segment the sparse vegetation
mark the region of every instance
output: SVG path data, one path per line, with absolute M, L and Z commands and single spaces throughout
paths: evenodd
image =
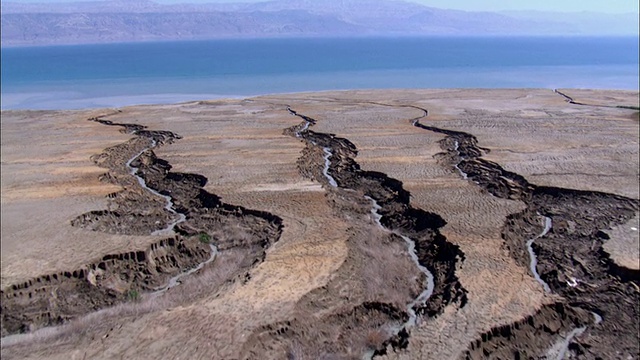
M 205 233 L 200 233 L 198 236 L 199 241 L 202 243 L 206 244 L 210 244 L 211 240 L 211 236 L 209 234 Z
M 130 289 L 127 293 L 127 299 L 130 301 L 136 301 L 140 300 L 140 293 L 135 289 Z
M 389 336 L 388 332 L 381 328 L 377 328 L 379 329 L 374 329 L 367 332 L 366 345 L 369 349 L 374 350 L 380 349 Z
M 220 290 L 225 283 L 237 277 L 244 271 L 241 264 L 246 263 L 246 256 L 241 250 L 233 249 L 219 254 L 216 258 L 215 266 L 206 268 L 201 274 L 186 279 L 180 286 L 180 291 L 170 291 L 160 297 L 144 297 L 136 290 L 130 290 L 127 294 L 127 298 L 133 300 L 130 296 L 135 296 L 137 300 L 124 303 L 79 317 L 59 326 L 43 328 L 30 333 L 11 338 L 4 338 L 2 342 L 3 355 L 11 355 L 19 353 L 20 349 L 18 345 L 33 346 L 45 348 L 47 341 L 70 342 L 76 341 L 81 334 L 92 331 L 98 332 L 107 330 L 120 320 L 126 317 L 136 317 L 156 311 L 190 303 L 204 296 Z M 17 348 L 9 349 L 13 346 Z

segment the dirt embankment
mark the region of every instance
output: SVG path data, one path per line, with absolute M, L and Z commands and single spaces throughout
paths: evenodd
M 532 245 L 537 259 L 537 271 L 553 293 L 561 295 L 565 300 L 563 309 L 575 314 L 572 321 L 563 322 L 561 326 L 543 326 L 540 333 L 560 335 L 588 324 L 585 331 L 570 342 L 569 348 L 572 353 L 590 358 L 614 358 L 625 354 L 634 357 L 638 354 L 639 313 L 637 305 L 640 300 L 640 275 L 637 270 L 624 268 L 614 263 L 602 247 L 608 237 L 602 230 L 624 223 L 635 216 L 639 208 L 638 200 L 607 193 L 541 186 L 529 183 L 524 177 L 504 169 L 496 163 L 482 159 L 482 154 L 488 150 L 478 146 L 478 140 L 471 134 L 428 126 L 416 121 L 414 125 L 423 129 L 445 134 L 440 147 L 446 151 L 438 156 L 442 162 L 458 169 L 466 177 L 495 197 L 522 201 L 528 206 L 525 210 L 508 218 L 503 229 L 503 237 L 512 257 L 522 266 L 529 266 L 531 259 L 524 244 L 541 232 L 544 217 L 549 218 L 553 225 L 547 234 Z M 525 332 L 503 331 L 499 328 L 492 330 L 471 346 L 467 356 L 474 358 L 478 356 L 496 358 L 506 353 L 517 354 L 521 357 L 544 356 L 545 344 L 529 339 Z M 552 314 L 554 307 L 542 310 L 532 317 L 533 322 L 546 324 L 559 316 Z M 594 323 L 597 317 L 602 317 L 602 322 Z M 498 341 L 495 337 L 507 339 Z
M 567 339 L 572 330 L 580 327 L 589 322 L 589 313 L 579 308 L 572 307 L 560 302 L 544 306 L 534 314 L 512 324 L 496 327 L 484 333 L 470 345 L 465 355 L 465 359 L 485 359 L 490 358 L 494 359 L 545 358 L 557 358 L 551 355 L 554 351 L 555 344 Z
M 106 255 L 102 259 L 69 271 L 41 276 L 2 290 L 2 335 L 24 332 L 45 326 L 55 325 L 99 309 L 136 299 L 163 287 L 169 278 L 196 267 L 211 257 L 211 245 L 215 246 L 220 254 L 226 250 L 242 251 L 243 256 L 235 256 L 234 271 L 224 270 L 234 278 L 242 272 L 245 279 L 250 276 L 248 270 L 264 259 L 266 249 L 279 238 L 282 228 L 282 220 L 271 214 L 222 203 L 217 196 L 204 190 L 207 179 L 202 175 L 171 172 L 170 164 L 156 157 L 152 149 L 181 138 L 170 131 L 151 131 L 140 125 L 115 123 L 102 117 L 89 119 L 106 125 L 123 127 L 122 132 L 134 135 L 127 142 L 109 148 L 91 158 L 95 163 L 109 170 L 100 179 L 121 186 L 123 190 L 109 195 L 109 208 L 83 214 L 72 220 L 70 225 L 94 231 L 132 235 L 148 235 L 164 229 L 168 234 L 145 250 Z
M 387 348 L 405 348 L 410 340 L 409 316 L 407 307 L 427 286 L 427 280 L 407 254 L 407 245 L 401 236 L 413 239 L 418 262 L 433 274 L 434 289 L 426 303 L 417 303 L 410 311 L 417 313 L 418 321 L 441 314 L 447 306 L 465 306 L 466 294 L 455 274 L 456 264 L 465 259 L 458 247 L 448 242 L 438 229 L 446 224 L 440 216 L 410 206 L 410 193 L 404 189 L 401 182 L 382 173 L 362 170 L 355 160 L 357 149 L 349 140 L 330 134 L 319 133 L 307 129 L 317 121 L 290 109 L 291 113 L 303 119 L 302 123 L 285 130 L 285 134 L 298 137 L 306 144 L 298 163 L 299 170 L 304 176 L 322 183 L 327 191 L 327 200 L 337 213 L 349 219 L 352 234 L 348 242 L 349 256 L 328 284 L 307 294 L 297 305 L 291 321 L 267 326 L 254 334 L 244 349 L 244 358 L 254 358 L 260 354 L 272 358 L 296 358 L 328 356 L 361 358 L 387 352 Z M 382 216 L 380 222 L 389 232 L 379 231 L 373 223 L 370 198 L 379 205 L 376 213 Z
M 209 258 L 210 248 L 194 238 L 190 239 L 175 237 L 161 240 L 153 244 L 148 249 L 132 252 L 106 255 L 101 259 L 76 270 L 44 275 L 2 290 L 2 335 L 28 332 L 44 326 L 56 325 L 93 311 L 127 301 L 134 301 L 145 292 L 149 292 L 163 285 L 169 277 L 195 266 Z

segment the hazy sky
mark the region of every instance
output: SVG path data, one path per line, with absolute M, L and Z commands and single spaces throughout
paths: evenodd
M 638 12 L 639 4 L 637 0 L 531 0 L 527 1 L 521 0 L 409 0 L 411 1 L 434 7 L 475 11 L 522 10 L 559 11 L 565 12 L 570 11 L 590 11 L 616 13 L 627 12 Z M 154 0 L 159 3 L 212 3 L 235 2 L 257 2 L 266 0 Z M 80 1 L 78 0 L 8 0 L 8 2 L 29 3 L 54 3 L 59 2 Z M 99 0 L 82 0 L 85 1 L 101 1 Z

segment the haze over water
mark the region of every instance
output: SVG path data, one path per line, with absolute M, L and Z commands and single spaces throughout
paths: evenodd
M 153 103 L 165 103 L 226 97 L 239 97 L 275 93 L 343 89 L 388 88 L 592 88 L 637 90 L 639 86 L 638 55 L 638 38 L 549 38 L 517 38 L 505 37 L 483 38 L 438 37 L 434 38 L 286 39 L 227 40 L 10 48 L 2 48 L 2 109 L 67 109 Z

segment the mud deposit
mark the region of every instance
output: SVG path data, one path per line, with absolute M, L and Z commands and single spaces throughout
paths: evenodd
M 602 231 L 624 223 L 634 217 L 639 208 L 637 200 L 607 193 L 541 186 L 529 183 L 524 177 L 504 169 L 496 163 L 482 159 L 482 154 L 489 150 L 479 147 L 477 139 L 471 134 L 428 126 L 415 119 L 415 127 L 447 135 L 440 143 L 444 153 L 439 154 L 440 161 L 458 169 L 470 180 L 495 197 L 524 201 L 527 207 L 524 211 L 509 216 L 504 226 L 502 236 L 511 255 L 521 266 L 528 267 L 532 260 L 527 249 L 527 241 L 537 237 L 544 229 L 544 219 L 549 218 L 553 225 L 550 230 L 531 244 L 537 260 L 537 272 L 552 292 L 565 298 L 562 306 L 547 307 L 524 322 L 493 330 L 471 345 L 467 358 L 525 358 L 545 356 L 549 341 L 540 340 L 554 334 L 568 333 L 582 326 L 587 326 L 568 341 L 568 353 L 585 358 L 637 358 L 638 352 L 640 276 L 637 270 L 622 268 L 614 263 L 601 246 L 609 237 Z M 595 324 L 596 317 L 602 317 L 602 321 Z M 522 330 L 527 323 L 530 331 Z M 570 316 L 567 321 L 556 321 Z
M 327 200 L 336 212 L 351 221 L 353 234 L 348 241 L 349 257 L 338 271 L 338 275 L 327 285 L 308 294 L 299 302 L 293 319 L 285 324 L 273 324 L 254 334 L 245 347 L 244 358 L 256 358 L 265 353 L 270 358 L 316 358 L 322 355 L 328 356 L 361 358 L 386 353 L 387 349 L 407 347 L 414 321 L 422 321 L 442 313 L 447 306 L 465 306 L 466 294 L 455 274 L 456 263 L 464 260 L 464 255 L 458 247 L 448 242 L 438 229 L 446 224 L 440 216 L 410 206 L 410 193 L 404 189 L 401 182 L 382 173 L 363 171 L 355 160 L 357 149 L 349 140 L 334 135 L 315 132 L 308 129 L 317 121 L 288 108 L 290 113 L 303 119 L 303 123 L 285 130 L 285 134 L 301 138 L 306 145 L 298 162 L 299 171 L 305 176 L 322 183 L 327 191 Z M 397 265 L 398 259 L 390 258 L 389 253 L 403 252 L 402 268 Z M 421 267 L 411 260 L 408 251 L 413 251 Z M 376 232 L 371 230 L 377 221 L 384 228 Z M 410 243 L 415 243 L 415 249 L 411 248 Z
M 146 249 L 107 255 L 101 259 L 73 270 L 40 276 L 1 291 L 2 336 L 29 331 L 45 326 L 55 325 L 99 309 L 134 300 L 166 287 L 169 279 L 209 261 L 215 248 L 221 253 L 227 250 L 241 250 L 243 254 L 231 274 L 245 273 L 245 277 L 249 277 L 248 270 L 264 259 L 266 249 L 279 238 L 282 228 L 282 220 L 271 214 L 222 203 L 217 196 L 204 190 L 207 179 L 203 175 L 171 172 L 171 164 L 156 157 L 152 149 L 157 146 L 168 145 L 181 137 L 169 131 L 151 131 L 140 125 L 115 123 L 103 117 L 88 119 L 105 125 L 122 127 L 122 132 L 133 135 L 131 139 L 92 157 L 96 164 L 109 170 L 99 179 L 121 186 L 123 190 L 109 195 L 108 210 L 97 210 L 79 216 L 71 221 L 71 225 L 93 231 L 131 235 L 158 235 L 159 239 Z

